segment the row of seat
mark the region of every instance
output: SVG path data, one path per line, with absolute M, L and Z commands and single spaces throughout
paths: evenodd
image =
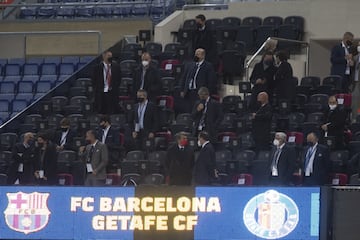
M 4 58 L 0 58 L 0 65 L 5 66 L 3 65 L 10 64 L 17 64 L 22 66 L 26 63 L 31 64 L 36 64 L 40 65 L 44 63 L 54 63 L 58 65 L 61 63 L 71 63 L 75 65 L 79 63 L 87 63 L 91 61 L 96 57 L 94 56 L 49 56 L 45 57 L 37 57 L 17 58 L 12 58 L 8 59 Z
M 27 63 L 22 66 L 18 64 L 7 64 L 3 66 L 0 66 L 0 76 L 14 76 L 37 75 L 72 75 L 76 70 L 80 69 L 87 64 L 85 63 L 79 63 L 75 65 L 71 63 L 62 63 L 58 66 L 54 63 L 44 63 L 39 66 L 38 64 L 29 64 Z

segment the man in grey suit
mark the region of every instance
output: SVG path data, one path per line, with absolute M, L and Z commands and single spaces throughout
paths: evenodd
M 80 158 L 86 165 L 86 171 L 85 186 L 104 186 L 106 181 L 106 168 L 108 161 L 108 150 L 105 144 L 101 143 L 96 137 L 96 132 L 92 130 L 88 130 L 86 134 L 86 140 L 89 144 L 80 148 Z

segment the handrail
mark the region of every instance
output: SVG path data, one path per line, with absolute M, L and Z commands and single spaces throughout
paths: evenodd
M 97 30 L 81 30 L 79 31 L 43 31 L 23 32 L 0 32 L 0 36 L 3 35 L 23 35 L 24 37 L 24 57 L 26 57 L 26 37 L 29 35 L 69 35 L 76 34 L 74 35 L 83 34 L 96 34 L 98 37 L 98 53 L 100 54 L 102 51 L 102 32 Z
M 137 4 L 148 4 L 146 5 L 153 3 L 153 1 L 141 1 L 134 2 L 128 1 L 126 2 L 79 2 L 59 3 L 23 3 L 13 4 L 15 3 L 9 4 L 1 4 L 1 7 L 48 7 L 52 6 L 56 7 L 61 6 L 94 6 L 101 5 L 99 6 L 107 5 L 111 5 L 109 6 L 116 5 L 127 5 L 136 3 Z
M 187 4 L 183 6 L 182 10 L 187 10 L 198 9 L 211 8 L 218 7 L 222 9 L 228 9 L 228 4 Z
M 295 40 L 282 38 L 272 37 L 268 37 L 260 47 L 248 61 L 246 62 L 244 67 L 246 72 L 246 80 L 249 81 L 249 68 L 251 64 L 260 53 L 266 46 L 269 43 L 274 40 L 277 41 L 288 42 L 301 44 L 306 46 L 306 53 L 307 57 L 306 68 L 306 75 L 308 75 L 309 71 L 309 50 L 310 46 L 308 42 Z

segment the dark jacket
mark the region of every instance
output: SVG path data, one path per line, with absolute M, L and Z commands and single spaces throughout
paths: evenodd
M 296 162 L 296 152 L 294 147 L 289 145 L 285 143 L 285 144 L 282 149 L 279 157 L 277 167 L 278 173 L 278 177 L 274 177 L 270 174 L 272 174 L 272 170 L 271 168 L 275 153 L 277 149 L 278 148 L 274 147 L 273 148 L 271 152 L 271 156 L 268 170 L 269 169 L 270 176 L 271 180 L 276 178 L 276 182 L 281 185 L 285 186 L 290 185 L 292 178 L 292 176 L 295 170 Z
M 215 153 L 214 149 L 211 143 L 207 143 L 204 147 L 202 147 L 200 151 L 194 167 L 193 182 L 196 185 L 210 185 L 211 181 L 214 177 L 214 172 L 216 168 Z
M 212 62 L 217 52 L 216 53 L 215 41 L 213 33 L 209 27 L 205 27 L 205 29 L 204 30 L 200 30 L 198 29 L 194 31 L 193 37 L 193 41 L 192 43 L 193 49 L 192 53 L 194 54 L 196 49 L 201 48 L 205 50 L 206 52 L 206 60 L 210 61 Z
M 347 63 L 346 59 L 345 58 L 345 48 L 341 45 L 343 44 L 338 44 L 332 48 L 331 54 L 331 58 L 330 60 L 332 65 L 331 68 L 331 75 L 338 75 L 343 77 L 345 74 Z
M 16 180 L 16 178 L 19 178 L 20 184 L 24 185 L 33 183 L 34 181 L 34 164 L 36 155 L 35 154 L 35 148 L 33 145 L 26 148 L 23 143 L 18 143 L 13 147 L 12 154 L 12 162 L 9 169 L 8 178 L 8 183 L 13 185 Z M 18 172 L 19 166 L 21 164 L 23 164 L 23 172 Z
M 150 65 L 146 70 L 144 78 L 144 84 L 143 89 L 147 91 L 148 95 L 148 99 L 153 102 L 156 102 L 156 96 L 162 95 L 161 94 L 161 90 L 162 86 L 160 77 L 159 72 L 156 68 Z M 136 94 L 139 89 L 140 89 L 142 81 L 143 68 L 141 65 L 140 67 L 136 68 L 133 74 L 133 89 L 132 93 L 134 98 L 136 98 Z
M 115 148 L 119 146 L 120 146 L 120 133 L 119 129 L 117 129 L 112 126 L 110 126 L 110 127 L 107 134 L 105 139 L 105 143 L 109 149 Z M 99 129 L 98 134 L 98 138 L 101 142 L 103 137 L 104 131 L 103 129 Z
M 276 95 L 278 100 L 279 99 L 291 100 L 294 98 L 296 85 L 293 81 L 293 71 L 291 66 L 288 62 L 284 61 L 279 66 L 275 74 L 274 79 L 273 86 L 274 92 Z
M 327 183 L 327 181 L 329 170 L 329 155 L 330 155 L 328 147 L 318 144 L 317 147 L 314 158 L 313 167 L 313 172 L 310 177 L 306 177 L 304 174 L 304 178 L 303 185 L 306 186 L 319 186 L 323 185 Z M 302 171 L 305 175 L 305 157 L 308 150 L 308 148 L 306 148 L 303 153 L 302 160 L 303 158 L 303 171 Z
M 176 143 L 168 149 L 167 154 L 166 163 L 165 163 L 170 182 L 168 183 L 171 185 L 191 185 L 194 162 L 194 151 L 189 147 L 185 147 L 182 151 Z
M 154 133 L 159 130 L 158 129 L 159 125 L 157 106 L 152 103 L 149 101 L 148 101 L 146 109 L 145 108 L 144 120 L 143 125 L 144 123 L 144 128 L 143 130 L 145 135 L 147 136 L 149 132 L 150 133 Z M 139 107 L 139 104 L 136 104 L 134 108 L 134 128 L 132 129 L 135 129 L 135 124 L 138 123 L 139 119 L 138 111 Z
M 64 145 L 64 150 L 74 150 L 74 144 L 73 139 L 76 135 L 76 133 L 71 129 L 69 129 L 69 131 L 67 135 L 66 136 L 66 141 Z M 62 131 L 58 131 L 55 133 L 54 142 L 57 146 L 58 146 L 62 145 L 61 144 Z
M 48 179 L 40 182 L 42 183 L 40 184 L 47 185 L 56 185 L 57 183 L 57 157 L 56 146 L 53 144 L 49 142 L 45 150 L 43 150 L 39 147 L 36 148 L 35 151 L 36 158 L 34 162 L 34 170 L 36 171 L 40 170 L 44 170 L 44 176 Z
M 338 106 L 335 110 L 331 110 L 329 109 L 325 112 L 324 117 L 322 124 L 326 124 L 329 123 L 331 124 L 327 125 L 328 129 L 328 136 L 332 136 L 335 138 L 335 142 L 336 148 L 342 148 L 344 144 L 344 132 L 346 123 L 347 113 Z
M 271 124 L 272 118 L 272 109 L 269 103 L 259 108 L 259 110 L 257 111 L 252 123 L 252 128 L 253 138 L 258 149 L 264 149 L 268 148 L 270 141 Z

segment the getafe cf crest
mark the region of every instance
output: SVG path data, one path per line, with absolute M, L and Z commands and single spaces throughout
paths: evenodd
M 243 219 L 246 227 L 250 232 L 259 237 L 267 239 L 276 239 L 284 237 L 293 231 L 297 226 L 299 219 L 299 211 L 295 202 L 287 196 L 274 190 L 270 190 L 253 197 L 246 205 L 243 214 Z
M 4 211 L 6 222 L 9 228 L 13 229 L 13 230 L 27 234 L 32 232 L 36 232 L 42 229 L 47 225 L 49 218 L 50 212 L 47 206 L 47 200 L 49 196 L 49 193 L 42 193 L 34 192 L 29 194 L 21 192 L 15 193 L 7 193 L 8 205 L 5 211 Z

